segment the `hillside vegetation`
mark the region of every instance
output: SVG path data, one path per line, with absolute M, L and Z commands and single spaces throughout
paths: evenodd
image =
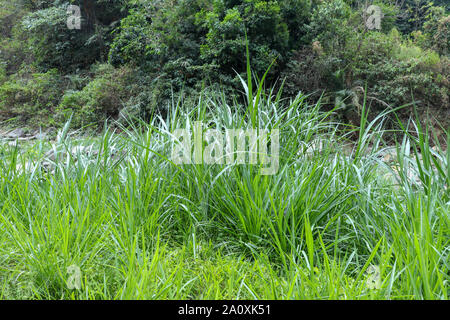
M 186 104 L 193 103 L 204 88 L 225 91 L 230 99 L 242 99 L 239 76 L 246 73 L 245 45 L 247 37 L 253 71 L 260 77 L 273 62 L 267 81 L 268 86 L 285 84 L 283 92 L 284 97 L 295 97 L 300 90 L 314 102 L 324 93 L 322 103 L 331 106 L 339 105 L 343 107 L 339 115 L 343 122 L 357 125 L 364 95 L 374 115 L 390 107 L 394 108 L 414 101 L 423 118 L 446 125 L 450 116 L 449 48 L 450 20 L 446 1 L 392 0 L 368 1 L 333 0 L 294 0 L 274 1 L 252 0 L 122 0 L 114 1 L 98 0 L 62 1 L 1 0 L 0 17 L 2 38 L 0 45 L 0 120 L 10 125 L 26 125 L 32 127 L 61 127 L 73 113 L 72 124 L 74 128 L 91 124 L 102 125 L 105 119 L 117 119 L 125 113 L 148 120 L 155 113 L 165 112 L 174 96 L 184 96 Z M 68 4 L 79 5 L 81 9 L 81 29 L 68 29 Z M 380 29 L 368 28 L 367 6 L 371 4 L 377 5 L 382 12 Z M 412 113 L 412 106 L 398 113 L 406 120 Z

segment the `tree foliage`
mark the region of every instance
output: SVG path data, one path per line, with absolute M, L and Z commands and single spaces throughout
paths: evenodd
M 446 1 L 408 0 L 205 0 L 55 0 L 21 0 L 14 2 L 1 0 L 0 19 L 3 38 L 0 42 L 0 86 L 5 98 L 0 107 L 5 116 L 17 104 L 12 99 L 13 87 L 34 78 L 33 74 L 44 74 L 56 71 L 59 78 L 56 97 L 41 105 L 41 110 L 48 110 L 49 118 L 57 109 L 58 122 L 69 114 L 89 110 L 91 120 L 101 122 L 107 117 L 115 117 L 124 109 L 137 109 L 139 115 L 148 115 L 161 110 L 176 97 L 192 98 L 207 86 L 218 87 L 230 94 L 240 83 L 238 75 L 246 72 L 246 45 L 248 44 L 252 69 L 260 77 L 273 62 L 267 81 L 270 86 L 286 78 L 284 94 L 289 97 L 300 91 L 310 93 L 312 98 L 317 98 L 325 92 L 324 101 L 334 104 L 346 105 L 348 109 L 357 110 L 364 93 L 378 109 L 418 100 L 422 106 L 448 110 L 449 72 L 449 9 Z M 383 12 L 380 30 L 369 30 L 366 25 L 367 7 L 372 4 L 379 6 Z M 81 30 L 67 28 L 68 5 L 78 5 L 81 9 Z M 29 105 L 39 103 L 39 98 L 21 108 L 25 114 Z M 108 72 L 94 72 L 98 65 L 103 65 Z M 110 100 L 101 98 L 106 92 L 116 98 Z

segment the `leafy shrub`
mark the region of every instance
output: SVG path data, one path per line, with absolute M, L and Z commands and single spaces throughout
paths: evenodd
M 242 58 L 245 51 L 245 40 L 246 32 L 250 43 L 250 51 L 252 59 L 252 65 L 255 71 L 260 74 L 264 72 L 274 59 L 283 59 L 285 52 L 289 50 L 289 33 L 287 24 L 283 21 L 283 17 L 279 3 L 274 1 L 269 2 L 256 0 L 254 1 L 246 1 L 239 5 L 229 8 L 225 8 L 225 13 L 221 10 L 212 11 L 208 12 L 204 11 L 199 17 L 208 29 L 205 43 L 201 48 L 201 56 L 204 60 L 219 66 L 219 71 L 229 75 L 233 75 L 233 69 L 240 71 L 245 70 L 245 59 Z
M 38 126 L 47 127 L 52 125 L 51 115 L 53 114 L 55 105 L 57 105 L 62 94 L 61 85 L 62 81 L 56 70 L 53 69 L 45 73 L 37 73 L 25 74 L 13 77 L 0 86 L 0 120 L 9 120 L 13 119 L 18 124 L 28 123 L 34 126 Z
M 0 32 L 1 36 L 0 41 L 0 63 L 4 68 L 6 74 L 8 75 L 16 73 L 24 62 L 30 63 L 30 53 L 26 44 L 26 39 L 21 31 L 20 22 L 23 17 L 27 12 L 13 3 L 2 0 L 0 2 Z
M 431 23 L 425 25 L 425 30 L 427 30 L 431 41 L 431 48 L 435 50 L 439 53 L 443 55 L 450 55 L 450 16 L 448 15 L 443 17 L 436 22 L 435 31 Z
M 45 68 L 57 68 L 64 70 L 79 67 L 88 63 L 92 63 L 93 60 L 86 57 L 92 57 L 92 52 L 97 52 L 96 47 L 92 46 L 84 47 L 86 36 L 79 30 L 71 30 L 67 28 L 67 5 L 62 5 L 48 8 L 31 13 L 23 20 L 22 24 L 28 35 L 31 49 L 35 57 L 37 64 Z
M 56 118 L 58 122 L 63 123 L 73 114 L 72 125 L 78 127 L 94 123 L 100 124 L 106 119 L 118 116 L 119 112 L 123 105 L 129 98 L 131 94 L 130 86 L 132 75 L 131 68 L 123 67 L 116 69 L 107 63 L 95 66 L 94 71 L 94 78 L 81 90 L 70 90 L 65 93 L 57 109 L 57 113 Z
M 280 66 L 288 61 L 291 50 L 301 43 L 311 1 L 300 0 L 278 1 L 248 0 L 242 1 L 182 0 L 176 0 L 171 2 L 153 1 L 142 1 L 131 10 L 129 15 L 121 21 L 121 27 L 116 31 L 109 55 L 109 61 L 115 65 L 132 62 L 151 72 L 156 72 L 161 78 L 165 77 L 175 91 L 186 85 L 193 87 L 205 79 L 228 86 L 239 82 L 235 73 L 245 72 L 245 34 L 248 36 L 253 67 L 258 74 L 263 73 L 276 57 Z M 275 66 L 273 72 L 274 79 L 278 70 Z
M 291 97 L 296 95 L 300 90 L 305 94 L 310 94 L 315 99 L 319 98 L 323 91 L 327 89 L 326 77 L 331 71 L 325 69 L 333 64 L 326 61 L 318 56 L 322 54 L 320 44 L 319 42 L 315 42 L 314 45 L 309 48 L 305 47 L 304 49 L 295 52 L 295 53 L 287 64 L 286 67 L 281 75 L 281 77 L 285 82 L 283 91 L 286 96 Z
M 2 85 L 6 80 L 7 82 L 7 77 L 5 67 L 4 65 L 0 64 L 0 85 Z
M 111 3 L 108 1 L 103 0 L 99 1 L 85 1 L 83 8 L 83 17 L 80 30 L 74 29 L 72 30 L 67 27 L 67 8 L 69 4 L 67 1 L 57 1 L 53 6 L 43 5 L 44 9 L 32 12 L 23 19 L 22 25 L 28 36 L 31 49 L 34 54 L 37 65 L 44 68 L 57 68 L 63 71 L 74 71 L 80 68 L 85 68 L 98 60 L 102 60 L 107 47 L 106 44 L 109 40 L 109 34 L 116 22 L 120 19 L 122 10 L 120 1 Z
M 371 33 L 361 47 L 361 51 L 358 56 L 356 66 L 354 70 L 354 77 L 368 82 L 368 88 L 377 99 L 382 100 L 394 106 L 398 106 L 411 101 L 413 96 L 415 100 L 420 100 L 425 105 L 440 105 L 445 108 L 446 106 L 441 104 L 447 100 L 446 95 L 441 95 L 442 89 L 445 85 L 443 81 L 437 81 L 439 76 L 445 78 L 449 76 L 444 74 L 439 56 L 434 51 L 426 51 L 407 42 L 402 41 L 394 31 L 390 35 L 386 35 L 378 33 Z
M 324 90 L 331 95 L 331 100 L 323 99 L 331 104 L 340 104 L 345 95 L 351 98 L 347 100 L 355 111 L 361 106 L 365 93 L 374 113 L 380 112 L 389 105 L 392 107 L 404 105 L 414 100 L 424 109 L 432 107 L 436 110 L 449 110 L 449 94 L 450 90 L 448 75 L 448 61 L 432 50 L 422 48 L 407 40 L 394 28 L 388 33 L 369 31 L 362 37 L 350 31 L 352 27 L 349 23 L 352 17 L 348 13 L 348 8 L 343 1 L 327 2 L 318 7 L 313 15 L 310 26 L 314 41 L 311 46 L 298 52 L 288 64 L 283 74 L 289 96 L 299 90 L 316 94 L 312 96 L 317 99 Z M 407 118 L 410 114 L 411 108 L 402 111 Z M 344 25 L 337 31 L 335 25 Z M 338 22 L 345 19 L 345 23 Z

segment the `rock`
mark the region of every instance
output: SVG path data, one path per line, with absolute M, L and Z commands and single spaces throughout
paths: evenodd
M 47 137 L 47 132 L 40 132 L 36 134 L 35 137 L 37 139 L 43 139 Z
M 25 131 L 23 129 L 19 128 L 17 128 L 8 133 L 7 136 L 8 138 L 12 138 L 15 139 L 20 138 L 25 136 Z
M 35 131 L 32 136 L 28 137 L 29 140 L 36 139 L 40 140 L 43 139 L 47 136 L 47 132 Z
M 26 141 L 38 139 L 39 140 L 43 139 L 47 136 L 47 132 L 43 132 L 37 131 L 35 133 L 31 135 L 27 135 L 17 138 L 18 140 L 22 141 Z
M 376 155 L 378 158 L 379 159 L 385 163 L 388 164 L 396 163 L 398 159 L 397 150 L 397 148 L 395 147 L 387 147 L 383 149 L 376 153 Z
M 418 174 L 413 168 L 409 166 L 410 167 L 405 168 L 403 172 L 404 173 L 406 173 L 405 177 L 409 183 L 414 184 L 420 184 L 421 182 L 420 178 Z M 402 170 L 399 166 L 392 166 L 393 171 L 397 177 L 401 180 Z

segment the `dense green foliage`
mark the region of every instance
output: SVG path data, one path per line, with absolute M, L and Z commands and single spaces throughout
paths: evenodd
M 123 110 L 133 109 L 135 114 L 147 117 L 155 111 L 164 111 L 173 96 L 183 95 L 195 98 L 203 87 L 218 87 L 230 95 L 241 84 L 238 75 L 245 72 L 245 46 L 248 39 L 252 68 L 261 77 L 269 65 L 273 64 L 267 79 L 269 84 L 281 83 L 287 78 L 284 95 L 292 97 L 299 91 L 310 93 L 313 100 L 325 92 L 325 102 L 331 105 L 346 104 L 349 122 L 352 114 L 357 115 L 364 93 L 376 112 L 416 100 L 422 110 L 430 110 L 445 122 L 449 111 L 449 48 L 450 20 L 445 2 L 412 0 L 404 1 L 382 0 L 371 1 L 331 0 L 324 1 L 302 0 L 273 1 L 257 0 L 176 0 L 169 1 L 141 0 L 108 1 L 104 0 L 54 1 L 2 0 L 0 10 L 1 33 L 0 58 L 0 118 L 30 125 L 57 126 L 67 120 L 71 109 L 81 121 L 73 121 L 75 126 L 91 121 L 101 123 L 108 117 L 117 117 Z M 31 81 L 45 92 L 46 85 L 39 75 L 49 72 L 58 80 L 50 98 L 27 97 L 27 93 L 16 95 L 20 87 Z M 372 3 L 381 7 L 383 13 L 381 30 L 367 30 L 365 8 Z M 66 24 L 68 4 L 80 5 L 81 11 L 81 30 L 69 29 Z M 121 87 L 116 98 L 106 99 L 94 97 L 94 91 L 109 91 L 101 83 L 114 82 L 117 72 L 133 75 L 109 84 L 109 89 Z M 121 70 L 99 75 L 93 69 L 111 69 L 107 66 L 98 67 L 98 63 L 111 65 Z M 33 121 L 36 111 L 41 121 Z M 406 116 L 411 109 L 405 109 Z

